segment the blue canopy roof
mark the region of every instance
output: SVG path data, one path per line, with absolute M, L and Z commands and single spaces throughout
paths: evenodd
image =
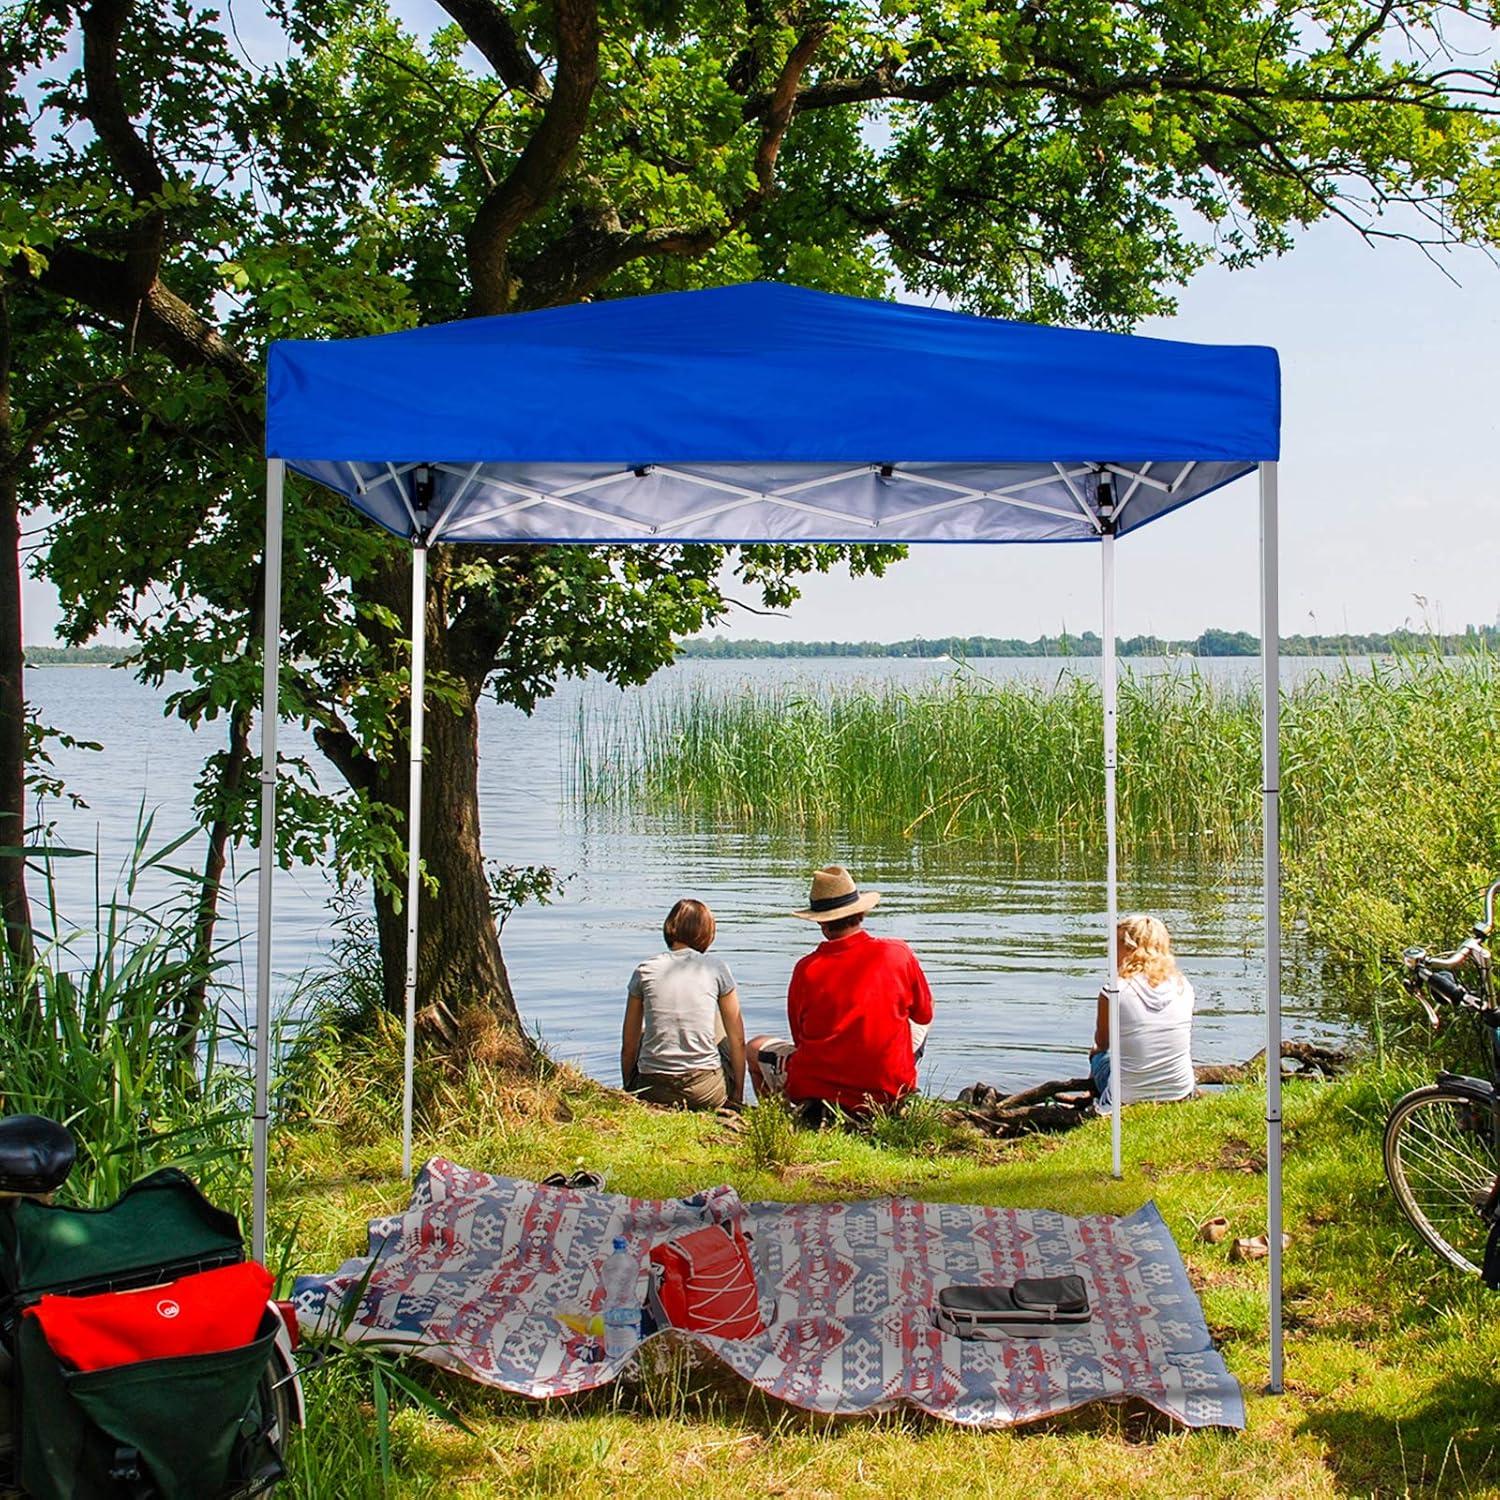
M 1032 325 L 760 282 L 718 289 L 616 300 L 340 341 L 273 343 L 268 368 L 267 454 L 340 492 L 389 529 L 457 541 L 1088 540 L 1097 537 L 1101 480 L 1118 506 L 1122 534 L 1279 455 L 1279 368 L 1273 349 L 1191 344 Z

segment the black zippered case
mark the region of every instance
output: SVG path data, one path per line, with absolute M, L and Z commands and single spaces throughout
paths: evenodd
M 934 1316 L 938 1328 L 947 1334 L 964 1339 L 988 1339 L 1054 1337 L 1088 1323 L 1092 1316 L 1084 1278 L 1072 1274 L 1055 1277 L 1020 1279 L 1009 1285 L 954 1285 L 940 1290 Z

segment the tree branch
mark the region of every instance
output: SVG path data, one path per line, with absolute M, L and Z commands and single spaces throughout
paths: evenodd
M 885 66 L 859 78 L 830 79 L 798 90 L 794 103 L 799 112 L 884 100 L 935 104 L 959 92 L 980 91 L 1005 94 L 1037 92 L 1084 105 L 1099 105 L 1128 95 L 1178 95 L 1254 102 L 1267 101 L 1332 105 L 1369 103 L 1406 104 L 1453 112 L 1467 106 L 1445 102 L 1448 95 L 1464 92 L 1473 98 L 1496 99 L 1495 77 L 1470 70 L 1453 70 L 1483 86 L 1466 92 L 1442 87 L 1443 75 L 1393 77 L 1387 86 L 1374 88 L 1284 90 L 1266 84 L 1177 72 L 1126 73 L 1088 77 L 1069 59 L 1035 54 L 1036 69 L 1016 75 L 941 74 L 925 79 L 904 78 L 898 65 Z M 776 108 L 775 90 L 748 97 L 742 111 L 747 120 L 766 120 Z
M 342 723 L 335 719 L 331 723 L 316 725 L 313 730 L 313 738 L 318 747 L 346 780 L 351 789 L 360 792 L 368 792 L 374 787 L 377 768 L 376 763 L 363 753 L 357 740 Z
M 48 249 L 46 269 L 33 278 L 24 262 L 17 262 L 12 271 L 19 277 L 31 278 L 43 290 L 91 308 L 127 331 L 133 325 L 139 340 L 167 355 L 182 368 L 213 368 L 221 372 L 240 396 L 257 397 L 259 389 L 259 372 L 204 318 L 157 279 L 141 295 L 134 289 L 126 264 L 63 242 Z
M 131 0 L 94 0 L 81 14 L 86 113 L 102 147 L 137 204 L 149 204 L 160 198 L 168 183 L 155 154 L 137 132 L 124 98 L 119 79 L 119 48 Z M 165 215 L 155 206 L 133 226 L 124 267 L 133 295 L 142 296 L 158 275 L 165 243 Z
M 1383 30 L 1393 10 L 1396 0 L 1383 0 L 1379 10 L 1366 26 L 1358 33 L 1344 49 L 1346 57 L 1353 58 L 1376 36 Z
M 543 208 L 571 164 L 587 124 L 590 104 L 598 78 L 599 22 L 596 0 L 555 0 L 557 59 L 552 88 L 542 119 L 508 176 L 482 200 L 465 238 L 471 288 L 469 314 L 479 316 L 507 312 L 515 295 L 507 267 L 509 241 L 519 227 Z
M 657 253 L 695 258 L 705 254 L 758 211 L 774 193 L 776 163 L 788 127 L 796 111 L 800 83 L 817 50 L 833 27 L 821 22 L 803 34 L 789 52 L 767 101 L 753 162 L 754 186 L 721 221 L 700 227 L 663 226 L 645 230 L 627 230 L 596 220 L 580 223 L 552 245 L 526 277 L 525 306 L 543 306 L 587 296 L 610 275 L 632 261 Z
M 820 23 L 802 35 L 789 53 L 776 84 L 770 93 L 754 167 L 758 187 L 737 211 L 737 221 L 757 209 L 773 191 L 775 165 L 785 133 L 794 112 L 801 81 L 818 47 L 833 30 L 831 23 Z
M 67 422 L 73 422 L 87 415 L 91 398 L 107 391 L 123 389 L 123 376 L 79 385 L 76 397 L 71 403 L 50 408 L 34 419 L 16 441 L 8 458 L 0 455 L 0 473 L 20 470 L 30 459 L 37 449 L 56 428 Z M 0 373 L 0 382 L 9 377 L 7 369 Z
M 552 93 L 542 69 L 520 40 L 508 15 L 491 0 L 439 0 L 439 4 L 461 28 L 470 41 L 489 63 L 497 76 L 509 89 L 527 94 L 540 101 L 546 100 Z
M 946 264 L 944 256 L 932 248 L 931 243 L 915 238 L 900 226 L 897 206 L 890 204 L 872 208 L 846 203 L 843 207 L 845 213 L 864 229 L 884 236 L 891 246 L 914 259 L 928 264 L 940 266 Z

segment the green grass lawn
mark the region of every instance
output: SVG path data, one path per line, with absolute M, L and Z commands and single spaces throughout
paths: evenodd
M 1233 1237 L 1264 1230 L 1264 1129 L 1259 1091 L 1245 1087 L 1188 1103 L 1127 1110 L 1125 1180 L 1110 1179 L 1107 1120 L 1062 1137 L 1001 1144 L 918 1128 L 883 1143 L 837 1133 L 733 1132 L 712 1118 L 659 1113 L 569 1075 L 500 1097 L 479 1096 L 419 1146 L 419 1156 L 440 1152 L 470 1167 L 532 1178 L 581 1165 L 606 1174 L 610 1190 L 640 1196 L 672 1196 L 728 1181 L 746 1198 L 831 1200 L 901 1193 L 937 1200 L 1124 1214 L 1154 1198 L 1181 1248 L 1215 1337 L 1249 1398 L 1245 1433 L 1183 1432 L 1135 1412 L 1103 1407 L 1015 1432 L 976 1433 L 913 1417 L 829 1421 L 791 1412 L 680 1354 L 654 1359 L 640 1380 L 567 1402 L 531 1403 L 411 1367 L 466 1424 L 464 1433 L 408 1400 L 391 1415 L 388 1462 L 382 1466 L 370 1379 L 354 1364 L 309 1379 L 315 1421 L 294 1454 L 296 1491 L 315 1496 L 667 1495 L 722 1496 L 1121 1494 L 1183 1495 L 1500 1494 L 1500 1299 L 1440 1265 L 1403 1223 L 1383 1179 L 1379 1134 L 1388 1102 L 1418 1078 L 1364 1071 L 1336 1084 L 1294 1083 L 1286 1090 L 1287 1392 L 1266 1396 L 1266 1269 L 1199 1241 L 1196 1226 L 1215 1213 L 1229 1216 Z M 403 1205 L 398 1143 L 382 1119 L 303 1128 L 283 1138 L 275 1201 L 284 1232 L 295 1226 L 297 1268 L 323 1271 L 363 1248 L 365 1220 Z

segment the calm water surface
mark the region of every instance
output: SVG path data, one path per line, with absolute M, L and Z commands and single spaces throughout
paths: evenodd
M 803 901 L 811 868 L 837 859 L 886 896 L 871 927 L 913 943 L 932 982 L 938 1014 L 924 1066 L 924 1087 L 949 1092 L 978 1079 L 1015 1085 L 1081 1072 L 1102 965 L 1104 850 L 1083 851 L 1062 869 L 1052 854 L 1026 859 L 965 846 L 926 851 L 833 838 L 806 841 L 717 829 L 676 817 L 609 818 L 574 807 L 566 788 L 580 698 L 628 712 L 633 694 L 667 691 L 692 680 L 729 692 L 741 682 L 939 681 L 955 668 L 926 660 L 828 660 L 682 663 L 631 694 L 594 684 L 570 684 L 531 717 L 488 703 L 481 715 L 481 811 L 487 851 L 507 864 L 553 864 L 569 881 L 555 906 L 521 909 L 505 927 L 505 952 L 523 1016 L 555 1053 L 617 1083 L 619 1024 L 626 981 L 634 964 L 660 948 L 659 922 L 673 900 L 689 893 L 710 902 L 719 917 L 718 951 L 736 973 L 750 1029 L 783 1031 L 785 988 L 791 966 L 818 934 L 784 914 Z M 196 733 L 162 714 L 164 694 L 105 668 L 32 668 L 27 691 L 44 722 L 103 745 L 102 752 L 57 752 L 58 767 L 87 809 L 56 809 L 58 842 L 97 851 L 106 888 L 126 863 L 142 806 L 155 814 L 154 846 L 190 827 L 194 784 L 205 756 L 223 745 L 220 725 Z M 1232 871 L 1126 860 L 1122 866 L 1121 908 L 1154 910 L 1168 922 L 1199 997 L 1194 1053 L 1200 1061 L 1242 1061 L 1262 1044 L 1259 865 Z M 325 956 L 332 935 L 328 882 L 318 870 L 277 876 L 275 969 L 283 997 Z M 240 935 L 236 975 L 248 994 L 254 982 L 254 850 L 240 849 L 233 869 L 240 882 L 226 911 L 226 933 Z M 1338 1014 L 1299 969 L 1284 975 L 1289 1035 L 1328 1037 L 1339 1034 Z M 71 920 L 85 922 L 93 911 L 94 861 L 57 862 L 60 903 Z M 977 664 L 989 676 L 1055 677 L 1058 661 L 1000 660 Z M 1200 662 L 1212 676 L 1238 677 L 1257 669 L 1253 660 Z M 284 729 L 282 753 L 317 756 L 306 743 Z M 1289 678 L 1321 665 L 1301 660 L 1287 663 Z M 1136 663 L 1135 670 L 1179 670 L 1182 663 Z M 1070 662 L 1067 669 L 1088 672 L 1098 663 Z

